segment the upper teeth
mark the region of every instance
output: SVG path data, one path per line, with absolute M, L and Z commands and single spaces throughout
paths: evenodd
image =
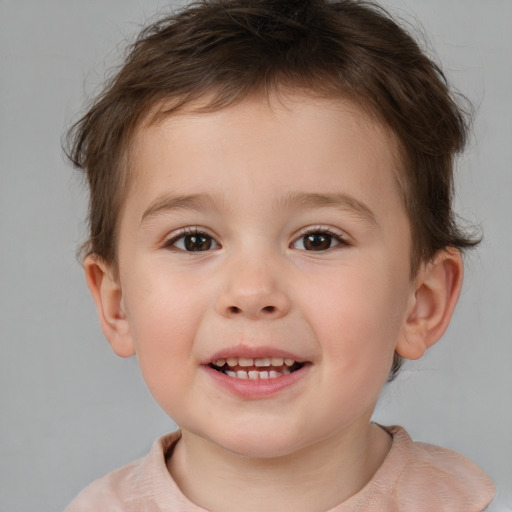
M 242 367 L 279 367 L 284 365 L 291 367 L 295 362 L 293 359 L 277 357 L 256 358 L 256 359 L 240 357 L 228 357 L 230 358 L 216 360 L 214 364 L 219 367 L 223 366 L 227 363 L 231 367 L 239 366 Z

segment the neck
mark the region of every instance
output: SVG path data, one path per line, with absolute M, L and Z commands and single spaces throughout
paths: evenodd
M 329 510 L 355 494 L 365 486 L 382 463 L 392 444 L 388 434 L 378 426 L 366 422 L 365 429 L 349 428 L 345 431 L 292 454 L 280 457 L 255 459 L 241 456 L 228 452 L 209 441 L 184 431 L 168 463 L 169 470 L 183 493 L 194 503 L 212 512 L 238 512 L 242 503 L 243 510 L 248 512 L 293 510 L 297 512 Z

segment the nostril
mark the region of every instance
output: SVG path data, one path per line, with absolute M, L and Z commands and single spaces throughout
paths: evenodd
M 237 316 L 245 313 L 252 317 L 253 313 L 257 315 L 259 314 L 264 316 L 269 315 L 274 315 L 278 310 L 278 308 L 272 305 L 265 306 L 259 309 L 255 308 L 253 312 L 251 307 L 247 309 L 232 305 L 228 307 L 225 311 L 229 316 Z

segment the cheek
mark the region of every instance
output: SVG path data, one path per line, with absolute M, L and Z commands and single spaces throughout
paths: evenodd
M 193 297 L 186 291 L 197 288 L 189 283 L 184 283 L 163 269 L 159 270 L 153 266 L 154 271 L 139 274 L 140 278 L 131 280 L 125 288 L 125 296 L 126 312 L 140 365 L 144 374 L 163 372 L 175 365 L 179 372 L 190 362 L 195 332 L 201 312 L 201 300 L 198 300 L 198 293 Z
M 405 290 L 393 277 L 393 273 L 380 268 L 375 265 L 367 265 L 356 268 L 346 268 L 332 275 L 319 286 L 309 290 L 304 299 L 308 301 L 309 309 L 308 322 L 312 324 L 327 357 L 349 368 L 364 365 L 374 367 L 381 364 L 383 359 L 391 364 L 394 348 L 401 332 L 404 305 L 406 304 Z
M 192 388 L 191 374 L 191 366 L 194 362 L 192 353 L 193 341 L 195 334 L 194 327 L 197 323 L 191 310 L 181 296 L 172 289 L 160 286 L 153 286 L 151 294 L 139 295 L 131 302 L 129 311 L 134 311 L 135 315 L 130 316 L 132 334 L 135 346 L 139 367 L 148 389 L 158 404 L 170 415 L 179 411 L 187 389 Z
M 372 409 L 388 377 L 392 364 L 395 347 L 402 333 L 401 312 L 402 292 L 388 279 L 378 279 L 376 273 L 368 272 L 359 272 L 353 269 L 331 289 L 333 294 L 319 293 L 310 299 L 312 304 L 316 302 L 314 317 L 314 329 L 322 349 L 322 369 L 324 381 L 329 382 L 333 393 L 332 399 L 335 404 L 343 404 L 338 413 L 343 421 L 353 412 Z M 378 287 L 374 283 L 380 283 Z

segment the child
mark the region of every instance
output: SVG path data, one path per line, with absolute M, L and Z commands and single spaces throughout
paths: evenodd
M 486 475 L 465 457 L 444 449 L 412 441 L 401 427 L 382 427 L 369 421 L 382 387 L 398 373 L 402 358 L 418 359 L 441 337 L 449 322 L 461 288 L 463 269 L 461 251 L 477 244 L 457 227 L 451 206 L 453 157 L 463 147 L 466 133 L 464 116 L 451 97 L 443 75 L 407 34 L 376 5 L 354 1 L 215 0 L 198 3 L 145 29 L 123 66 L 85 116 L 75 126 L 71 159 L 87 173 L 90 189 L 90 240 L 84 248 L 84 269 L 104 333 L 118 356 L 137 355 L 146 384 L 159 404 L 181 429 L 156 441 L 149 455 L 89 485 L 69 507 L 67 511 L 309 511 L 484 510 L 493 499 L 494 487 Z

